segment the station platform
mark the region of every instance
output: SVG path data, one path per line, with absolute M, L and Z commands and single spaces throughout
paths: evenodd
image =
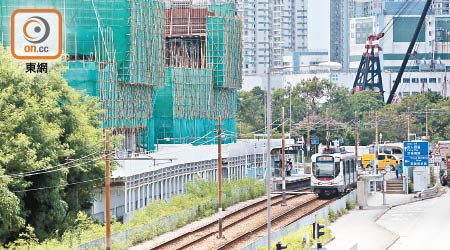
M 306 175 L 302 174 L 303 175 L 290 176 L 286 176 L 286 190 L 289 191 L 293 191 L 310 187 L 310 175 Z M 274 177 L 272 181 L 275 187 L 274 191 L 282 191 L 282 177 Z

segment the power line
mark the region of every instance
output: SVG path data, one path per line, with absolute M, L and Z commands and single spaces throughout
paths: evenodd
M 106 154 L 102 156 L 94 159 L 92 159 L 86 162 L 77 164 L 72 166 L 65 167 L 41 172 L 25 173 L 14 174 L 8 175 L 4 175 L 0 176 L 0 178 L 19 178 L 37 175 L 50 173 L 73 168 L 82 166 L 87 165 L 87 164 L 101 159 L 107 156 L 106 155 Z
M 54 186 L 51 186 L 39 188 L 28 189 L 16 191 L 11 191 L 15 193 L 24 192 L 34 191 L 48 189 L 62 187 L 74 185 L 79 184 L 105 179 L 107 177 L 101 177 L 103 178 L 99 178 L 83 181 L 67 184 L 58 185 Z
M 17 174 L 17 175 L 27 174 L 32 173 L 43 171 L 51 169 L 56 168 L 70 164 L 70 163 L 84 159 L 95 154 L 98 154 L 98 152 L 95 152 L 88 155 L 84 156 L 80 158 L 71 160 L 65 163 L 50 167 L 36 170 L 32 170 L 30 171 L 24 172 Z M 16 175 L 16 174 L 10 174 L 12 175 Z M 4 176 L 0 176 L 0 178 L 2 177 Z

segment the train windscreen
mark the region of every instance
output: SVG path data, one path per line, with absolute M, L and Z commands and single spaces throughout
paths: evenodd
M 330 156 L 320 156 L 316 158 L 315 167 L 314 165 L 313 173 L 316 178 L 334 178 L 334 158 Z

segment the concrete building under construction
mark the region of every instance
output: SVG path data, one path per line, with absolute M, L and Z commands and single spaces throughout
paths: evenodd
M 11 35 L 10 25 L 12 12 L 17 9 L 58 9 L 63 18 L 63 50 L 65 54 L 65 62 L 68 68 L 64 76 L 70 86 L 87 94 L 97 98 L 102 114 L 100 119 L 103 128 L 110 128 L 114 134 L 121 134 L 125 136 L 123 150 L 130 152 L 153 150 L 155 143 L 215 143 L 214 130 L 218 116 L 222 116 L 222 126 L 230 135 L 223 141 L 230 142 L 235 140 L 236 126 L 236 91 L 241 88 L 242 80 L 241 20 L 236 14 L 234 3 L 217 1 L 213 4 L 186 1 L 168 2 L 153 0 L 0 0 L 0 30 L 4 46 L 10 46 Z

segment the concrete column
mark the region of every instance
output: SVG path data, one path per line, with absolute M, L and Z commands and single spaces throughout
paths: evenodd
M 140 209 L 141 207 L 141 186 L 138 186 L 137 189 L 138 192 L 137 197 L 138 201 L 137 199 L 138 202 L 137 209 Z
M 173 189 L 173 177 L 170 177 L 169 180 L 168 185 L 169 183 L 168 194 L 168 199 L 170 199 L 172 195 Z
M 155 191 L 155 183 L 153 183 L 155 182 L 151 183 L 151 197 L 152 201 L 156 198 L 154 197 Z
M 128 211 L 128 189 L 125 189 L 125 200 L 124 198 L 125 202 L 124 206 L 125 208 L 125 213 L 129 212 Z
M 132 190 L 132 210 L 130 211 L 134 211 L 136 209 L 135 196 L 136 196 L 135 192 L 136 192 L 135 188 L 130 189 Z
M 164 197 L 164 193 L 163 195 L 164 188 L 163 184 L 164 186 L 164 181 L 163 179 L 159 181 L 160 185 L 160 191 L 159 189 L 160 197 L 158 198 L 163 199 Z
M 176 177 L 176 181 L 177 187 L 176 194 L 179 195 L 181 191 L 180 188 L 181 190 L 181 180 L 180 176 L 178 176 Z
M 147 188 L 146 199 L 147 197 L 146 202 L 146 207 L 149 203 L 150 199 L 150 183 L 147 184 Z

